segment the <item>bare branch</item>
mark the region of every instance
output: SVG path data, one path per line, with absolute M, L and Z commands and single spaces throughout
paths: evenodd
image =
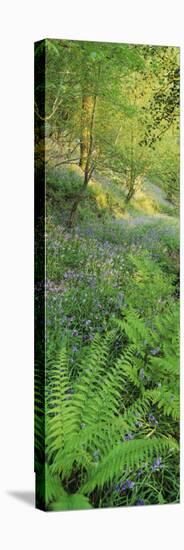
M 40 120 L 45 121 L 50 120 L 53 116 L 62 102 L 62 97 L 59 101 L 60 90 L 58 94 L 58 95 L 55 100 L 53 104 L 52 112 L 48 115 L 44 117 L 41 115 L 40 115 L 37 103 L 35 102 L 35 112 L 37 116 Z

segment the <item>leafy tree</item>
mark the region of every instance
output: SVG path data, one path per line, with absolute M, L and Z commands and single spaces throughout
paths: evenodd
M 53 40 L 48 39 L 44 46 L 42 42 L 37 48 L 37 55 L 41 55 L 41 51 L 45 46 L 46 65 L 45 112 L 40 102 L 39 89 L 35 97 L 35 109 L 40 138 L 43 131 L 43 122 L 45 122 L 45 128 L 48 144 L 46 148 L 46 163 L 56 166 L 65 163 L 78 163 L 84 174 L 83 184 L 72 205 L 68 223 L 73 226 L 80 201 L 85 197 L 86 189 L 95 169 L 101 171 L 110 171 L 118 175 L 126 191 L 127 202 L 131 199 L 150 169 L 150 162 L 156 167 L 158 152 L 153 149 L 166 138 L 168 146 L 169 158 L 173 158 L 172 150 L 177 148 L 172 132 L 177 132 L 179 107 L 179 55 L 178 48 L 137 46 L 116 44 L 107 44 L 66 40 Z M 168 186 L 178 188 L 178 177 L 174 166 L 175 175 L 171 174 Z M 164 162 L 159 170 L 157 174 L 163 174 Z
M 146 133 L 143 142 L 151 146 L 162 137 L 169 128 L 175 123 L 179 124 L 178 120 L 180 100 L 180 79 L 179 56 L 179 49 L 171 47 L 155 47 L 149 48 L 147 47 L 144 49 L 146 57 L 149 59 L 149 63 L 151 70 L 155 76 L 155 82 L 153 88 L 153 95 L 149 103 L 148 107 L 145 107 L 145 115 Z M 148 111 L 151 115 L 151 121 L 149 118 Z

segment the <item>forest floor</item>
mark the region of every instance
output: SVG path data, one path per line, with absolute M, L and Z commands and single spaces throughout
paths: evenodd
M 69 230 L 66 223 L 74 199 L 83 182 L 81 170 L 76 166 L 66 167 L 56 170 L 52 168 L 47 171 L 47 220 L 46 265 L 47 280 L 46 293 L 47 352 L 48 364 L 53 361 L 63 341 L 67 343 L 67 367 L 72 385 L 71 398 L 82 364 L 88 366 L 88 355 L 97 337 L 103 340 L 109 333 L 114 334 L 115 323 L 127 322 L 126 331 L 116 337 L 107 368 L 116 361 L 117 355 L 122 349 L 131 351 L 133 364 L 127 365 L 122 390 L 121 406 L 129 408 L 147 392 L 154 390 L 160 403 L 144 401 L 140 422 L 136 422 L 133 414 L 131 434 L 125 434 L 125 439 L 148 439 L 152 433 L 156 437 L 173 438 L 178 441 L 178 417 L 179 413 L 177 377 L 179 361 L 177 356 L 179 295 L 179 221 L 174 207 L 167 200 L 163 191 L 155 183 L 146 182 L 127 206 L 125 199 L 125 194 L 120 184 L 101 174 L 96 174 L 89 186 L 85 199 L 79 205 L 75 226 Z M 140 478 L 138 469 L 131 467 L 122 474 L 122 482 L 129 477 L 132 489 L 121 491 L 117 483 L 110 487 L 108 499 L 105 491 L 99 501 L 92 493 L 90 500 L 93 506 L 113 506 L 179 502 L 179 462 L 177 456 L 169 452 L 165 455 L 158 454 L 152 464 L 145 463 Z M 94 443 L 92 467 L 100 460 Z M 93 427 L 96 431 L 96 420 Z
M 138 225 L 144 234 L 144 227 L 148 226 L 148 229 L 153 226 L 158 233 L 158 241 L 160 232 L 170 233 L 173 238 L 178 234 L 179 228 L 179 221 L 175 206 L 167 199 L 165 191 L 156 184 L 149 181 L 145 181 L 141 189 L 138 189 L 131 202 L 125 206 L 125 192 L 122 186 L 116 183 L 102 174 L 96 173 L 89 185 L 89 189 L 94 195 L 96 199 L 96 203 L 100 206 L 102 212 L 102 216 L 97 212 L 98 226 L 98 230 L 100 225 L 110 227 L 112 231 L 114 230 L 117 234 L 122 232 L 122 240 L 129 239 L 130 235 L 136 240 L 137 230 Z M 91 215 L 82 218 L 81 223 L 77 224 L 77 231 L 84 234 L 90 232 Z M 95 231 L 93 219 L 92 224 L 96 237 L 100 231 Z M 106 214 L 110 214 L 108 218 Z M 81 205 L 81 210 L 84 208 Z
M 151 275 L 150 280 L 154 279 L 150 272 L 158 270 L 158 278 L 164 276 L 170 283 L 170 278 L 175 280 L 178 289 L 179 257 L 179 221 L 175 208 L 167 199 L 163 190 L 156 184 L 145 181 L 142 190 L 139 189 L 130 203 L 126 204 L 124 188 L 103 174 L 95 173 L 90 183 L 86 198 L 80 203 L 75 225 L 70 232 L 66 224 L 74 195 L 80 187 L 82 182 L 82 172 L 78 165 L 55 169 L 51 169 L 47 175 L 47 287 L 48 293 L 59 292 L 62 304 L 61 312 L 59 307 L 57 314 L 53 308 L 53 314 L 51 336 L 56 336 L 59 316 L 64 312 L 64 326 L 79 333 L 86 319 L 90 319 L 90 336 L 98 330 L 103 332 L 103 326 L 107 328 L 109 317 L 114 309 L 114 313 L 121 313 L 117 307 L 118 295 L 123 291 L 126 295 L 127 275 L 131 269 L 131 262 L 142 262 L 144 274 L 147 258 L 150 263 L 146 268 Z M 102 315 L 96 315 L 96 305 L 100 300 L 105 303 L 101 305 Z M 68 315 L 75 318 L 73 325 L 68 322 Z M 78 310 L 77 317 L 72 313 L 76 306 Z M 61 336 L 61 324 L 58 335 Z M 154 307 L 154 293 L 152 289 L 153 301 Z M 161 286 L 158 292 L 162 293 Z

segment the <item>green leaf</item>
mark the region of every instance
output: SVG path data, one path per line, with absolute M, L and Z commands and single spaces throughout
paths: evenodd
M 78 493 L 68 495 L 66 492 L 65 495 L 60 499 L 49 506 L 49 509 L 53 511 L 70 510 L 76 510 L 91 509 L 92 507 L 88 499 L 88 498 L 83 495 Z

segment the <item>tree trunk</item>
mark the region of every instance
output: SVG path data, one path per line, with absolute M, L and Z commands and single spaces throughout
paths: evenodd
M 96 84 L 93 95 L 89 95 L 84 93 L 82 98 L 81 119 L 81 127 L 80 150 L 80 160 L 79 164 L 84 171 L 84 179 L 83 184 L 81 190 L 76 197 L 73 203 L 70 213 L 68 223 L 70 229 L 74 224 L 78 207 L 79 204 L 84 197 L 86 190 L 94 169 L 95 165 L 93 157 L 94 126 L 96 104 L 98 93 L 99 82 L 101 70 L 101 63 L 98 68 L 98 76 L 97 74 Z
M 93 144 L 93 134 L 94 122 L 96 103 L 97 96 L 95 95 L 94 97 L 90 97 L 90 102 L 88 96 L 87 104 L 89 109 L 90 104 L 90 110 L 88 110 L 88 119 L 89 125 L 86 129 L 85 137 L 87 135 L 87 140 L 85 143 L 85 148 L 81 150 L 86 153 L 84 155 L 82 158 L 82 162 L 81 166 L 83 167 L 84 171 L 84 178 L 83 185 L 73 204 L 70 212 L 69 219 L 67 224 L 69 228 L 73 227 L 75 220 L 78 207 L 79 204 L 84 197 L 87 186 L 90 179 L 92 175 L 94 168 L 94 164 L 92 160 Z
M 125 200 L 127 204 L 129 202 L 135 193 L 135 188 L 132 186 L 129 190 Z
M 130 167 L 130 171 L 129 188 L 128 193 L 126 197 L 126 202 L 129 202 L 135 192 L 135 187 L 134 182 L 135 184 L 134 158 L 134 134 L 132 129 L 131 131 L 131 150 Z
M 72 228 L 74 225 L 76 217 L 77 211 L 79 204 L 84 197 L 85 193 L 88 183 L 89 179 L 88 178 L 86 170 L 85 173 L 83 185 L 81 190 L 74 201 L 72 206 L 67 224 L 69 228 Z
M 80 148 L 80 159 L 79 164 L 82 169 L 85 170 L 85 168 L 88 157 L 90 145 L 90 129 L 93 112 L 94 102 L 94 97 L 92 96 L 87 95 L 83 95 L 82 101 L 81 118 L 81 125 Z

